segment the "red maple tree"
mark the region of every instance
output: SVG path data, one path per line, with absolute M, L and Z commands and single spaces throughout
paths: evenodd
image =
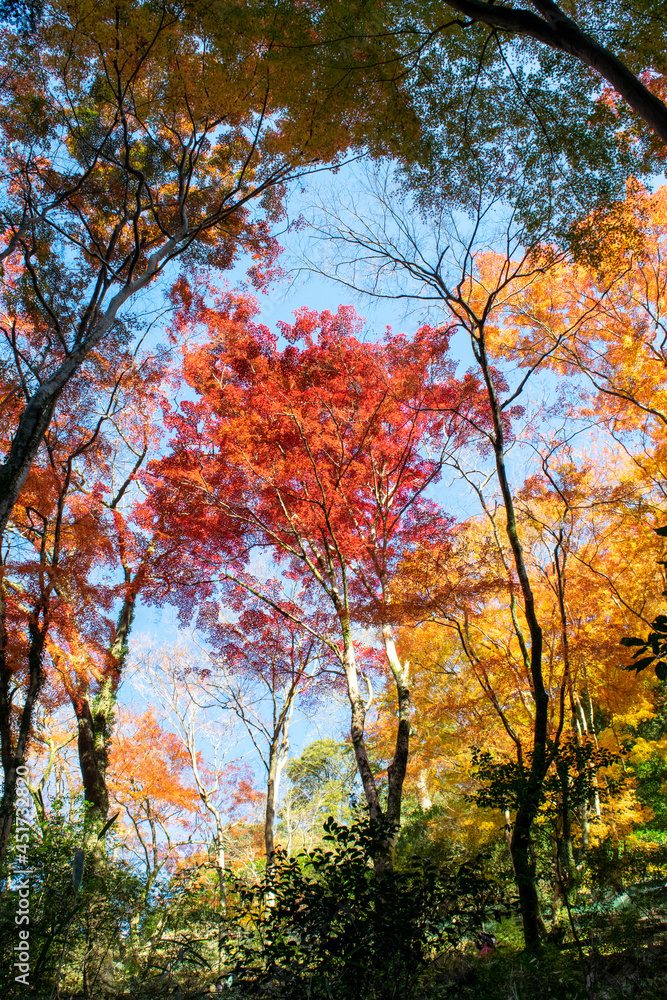
M 186 617 L 193 613 L 196 602 L 219 587 L 245 588 L 312 634 L 308 620 L 274 599 L 255 569 L 259 550 L 303 586 L 306 604 L 324 596 L 337 624 L 337 641 L 320 635 L 334 649 L 344 672 L 351 709 L 351 739 L 371 817 L 382 813 L 376 777 L 367 752 L 364 729 L 367 708 L 362 692 L 363 671 L 355 647 L 372 630 L 383 642 L 386 663 L 395 681 L 398 719 L 394 755 L 388 770 L 387 819 L 398 825 L 409 744 L 410 706 L 408 667 L 396 654 L 392 629 L 399 611 L 392 602 L 391 580 L 398 563 L 425 538 L 448 532 L 451 520 L 426 493 L 440 476 L 442 451 L 473 433 L 461 415 L 481 406 L 478 383 L 468 376 L 459 381 L 446 354 L 448 331 L 422 328 L 413 340 L 387 332 L 379 343 L 360 340 L 362 322 L 351 307 L 340 307 L 336 313 L 298 310 L 294 324 L 278 324 L 284 348 L 267 328 L 254 322 L 256 307 L 250 298 L 226 292 L 211 304 L 183 282 L 176 323 L 179 333 L 205 333 L 201 342 L 184 351 L 183 375 L 197 395 L 168 416 L 172 452 L 150 466 L 151 509 L 165 523 L 165 583 L 157 595 L 177 601 Z

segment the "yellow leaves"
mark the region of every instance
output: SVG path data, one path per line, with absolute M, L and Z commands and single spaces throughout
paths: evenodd
M 629 762 L 633 765 L 644 763 L 657 754 L 667 761 L 667 736 L 664 736 L 657 740 L 647 740 L 641 737 L 638 738 L 633 745 L 629 758 Z
M 457 843 L 461 845 L 468 856 L 474 856 L 488 845 L 496 841 L 504 826 L 504 818 L 501 813 L 488 810 L 482 810 L 469 803 L 459 799 L 456 805 L 452 803 L 448 811 L 447 823 L 450 843 Z
M 648 621 L 659 606 L 660 575 L 655 564 L 663 546 L 641 513 L 642 488 L 636 485 L 636 466 L 617 452 L 601 452 L 599 466 L 589 454 L 584 465 L 572 450 L 564 449 L 562 457 L 552 456 L 551 476 L 533 474 L 515 496 L 515 506 L 538 619 L 542 628 L 544 676 L 550 697 L 549 737 L 554 740 L 561 724 L 563 737 L 609 751 L 613 759 L 634 736 L 637 726 L 655 717 L 654 681 L 627 672 L 620 638 L 637 630 L 638 617 Z M 494 750 L 499 761 L 517 760 L 516 740 L 521 744 L 525 762 L 532 748 L 534 712 L 530 679 L 521 645 L 529 636 L 520 602 L 511 607 L 518 588 L 509 571 L 510 561 L 500 550 L 504 511 L 499 509 L 495 532 L 489 518 L 474 518 L 459 527 L 451 543 L 422 547 L 406 564 L 397 588 L 401 601 L 422 607 L 422 624 L 401 632 L 401 654 L 414 664 L 412 693 L 416 731 L 413 782 L 424 769 L 430 790 L 447 801 L 474 790 L 466 748 L 473 746 Z M 597 770 L 602 816 L 592 821 L 591 836 L 593 844 L 612 838 L 617 843 L 652 817 L 651 809 L 638 800 L 632 759 Z M 666 741 L 637 743 L 637 762 L 654 752 L 667 753 Z M 548 826 L 554 822 L 552 803 L 537 821 Z M 467 820 L 459 815 L 457 829 L 465 829 Z
M 592 847 L 610 841 L 617 845 L 631 836 L 633 831 L 650 820 L 653 814 L 650 808 L 641 804 L 638 799 L 636 789 L 630 784 L 619 793 L 611 796 L 605 801 L 600 818 L 596 818 L 591 824 L 590 831 L 590 843 Z
M 524 365 L 534 364 L 546 351 L 550 355 L 542 362 L 560 374 L 585 376 L 593 390 L 595 416 L 613 422 L 614 429 L 631 433 L 646 427 L 662 442 L 667 411 L 667 373 L 663 322 L 667 305 L 667 283 L 663 263 L 667 234 L 667 187 L 652 194 L 636 185 L 629 189 L 627 200 L 617 207 L 618 227 L 601 237 L 595 234 L 601 248 L 595 266 L 556 258 L 544 247 L 523 261 L 506 262 L 502 257 L 487 254 L 477 259 L 478 283 L 470 297 L 481 302 L 490 289 L 499 289 L 489 317 L 490 344 L 500 356 Z

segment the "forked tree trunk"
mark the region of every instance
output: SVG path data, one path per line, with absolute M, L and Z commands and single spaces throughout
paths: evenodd
M 409 750 L 411 704 L 408 683 L 409 663 L 401 664 L 389 628 L 385 626 L 383 633 L 386 653 L 396 685 L 398 706 L 398 722 L 394 757 L 388 769 L 388 781 L 386 819 L 397 827 L 400 825 L 403 786 L 406 774 Z M 356 761 L 371 819 L 380 819 L 383 814 L 376 782 L 372 772 L 365 742 L 365 728 L 366 706 L 360 691 L 358 673 L 349 618 L 343 620 L 344 654 L 344 666 L 351 709 L 351 723 L 350 730 Z M 392 868 L 392 852 L 397 833 L 386 844 L 386 853 L 376 859 L 375 866 L 376 874 Z

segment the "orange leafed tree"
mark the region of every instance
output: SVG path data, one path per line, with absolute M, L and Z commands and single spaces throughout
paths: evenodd
M 607 244 L 596 269 L 562 259 L 547 265 L 548 257 L 535 253 L 536 270 L 507 296 L 490 331 L 496 350 L 505 357 L 527 368 L 545 354 L 543 363 L 588 391 L 590 410 L 621 440 L 624 434 L 642 435 L 631 448 L 637 468 L 657 480 L 664 478 L 663 458 L 667 425 L 667 336 L 666 332 L 667 282 L 663 266 L 667 243 L 667 186 L 650 193 L 637 185 L 629 185 L 626 201 L 616 207 L 619 223 L 616 239 Z M 498 265 L 497 255 L 488 254 L 480 260 L 479 279 L 482 285 Z
M 109 756 L 109 795 L 114 808 L 119 807 L 121 813 L 117 822 L 129 837 L 129 844 L 145 866 L 147 875 L 146 889 L 147 893 L 165 866 L 172 869 L 186 857 L 201 850 L 202 827 L 206 820 L 206 809 L 202 799 L 198 777 L 211 786 L 218 781 L 221 806 L 228 825 L 243 820 L 254 810 L 258 796 L 248 769 L 240 762 L 228 762 L 215 773 L 215 765 L 180 733 L 164 727 L 169 720 L 151 708 L 141 715 L 122 709 Z
M 566 448 L 563 456 L 529 479 L 514 497 L 527 567 L 534 582 L 535 610 L 543 631 L 546 688 L 549 694 L 548 739 L 555 750 L 549 767 L 557 768 L 559 744 L 622 753 L 624 734 L 653 713 L 651 692 L 624 671 L 619 639 L 653 612 L 656 589 L 658 541 L 638 515 L 632 479 L 622 480 L 623 460 L 618 460 L 611 483 L 599 466 L 577 468 Z M 403 628 L 399 648 L 414 664 L 416 725 L 420 738 L 411 776 L 413 784 L 421 777 L 433 788 L 462 769 L 470 782 L 469 746 L 489 748 L 497 760 L 522 759 L 529 753 L 535 723 L 523 612 L 512 597 L 516 587 L 492 506 L 485 516 L 461 525 L 448 544 L 424 547 L 410 559 L 397 583 L 398 594 L 425 623 L 418 628 Z M 600 803 L 605 786 L 604 770 L 582 762 L 589 790 L 582 800 L 568 805 L 567 793 L 561 797 L 557 874 L 565 880 L 575 877 L 574 835 L 569 813 L 578 813 L 576 862 L 583 861 L 591 836 L 599 839 L 609 832 L 616 838 L 629 821 L 644 818 L 628 787 L 625 802 L 613 796 Z M 508 806 L 506 818 L 508 829 L 513 820 Z
M 143 581 L 150 556 L 150 539 L 133 529 L 129 519 L 133 500 L 133 479 L 160 435 L 154 425 L 155 411 L 162 401 L 166 359 L 148 353 L 140 357 L 126 348 L 111 356 L 98 351 L 91 357 L 87 377 L 72 379 L 21 493 L 5 536 L 3 559 L 3 602 L 1 610 L 0 719 L 4 776 L 2 843 L 7 841 L 16 768 L 24 762 L 38 700 L 70 699 L 76 716 L 78 748 L 87 812 L 87 827 L 94 841 L 108 814 L 105 772 L 114 702 L 124 663 L 135 602 Z
M 112 801 L 121 808 L 120 822 L 128 830 L 130 843 L 147 869 L 147 893 L 163 867 L 176 862 L 178 845 L 174 840 L 177 830 L 192 831 L 198 817 L 199 797 L 191 779 L 189 754 L 178 735 L 163 729 L 151 708 L 142 716 L 125 712 L 121 715 L 109 756 L 109 790 Z

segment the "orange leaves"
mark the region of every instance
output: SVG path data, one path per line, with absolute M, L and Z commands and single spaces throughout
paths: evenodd
M 667 413 L 666 359 L 663 325 L 667 289 L 662 262 L 667 244 L 667 189 L 663 187 L 652 195 L 640 187 L 629 188 L 626 202 L 618 208 L 632 230 L 618 233 L 616 243 L 605 242 L 605 255 L 595 270 L 557 260 L 542 265 L 539 254 L 535 261 L 535 271 L 518 294 L 508 298 L 502 312 L 503 321 L 496 331 L 506 356 L 530 365 L 544 351 L 551 353 L 548 363 L 561 374 L 586 376 L 593 389 L 595 411 L 616 430 L 630 432 L 650 427 L 661 436 Z
M 158 724 L 152 709 L 140 716 L 130 716 L 123 719 L 117 728 L 111 750 L 109 782 L 111 794 L 133 814 L 147 802 L 155 815 L 161 818 L 186 823 L 198 809 L 199 803 L 198 795 L 189 778 L 189 757 L 187 749 L 176 735 L 165 730 Z M 170 814 L 175 811 L 173 819 Z

